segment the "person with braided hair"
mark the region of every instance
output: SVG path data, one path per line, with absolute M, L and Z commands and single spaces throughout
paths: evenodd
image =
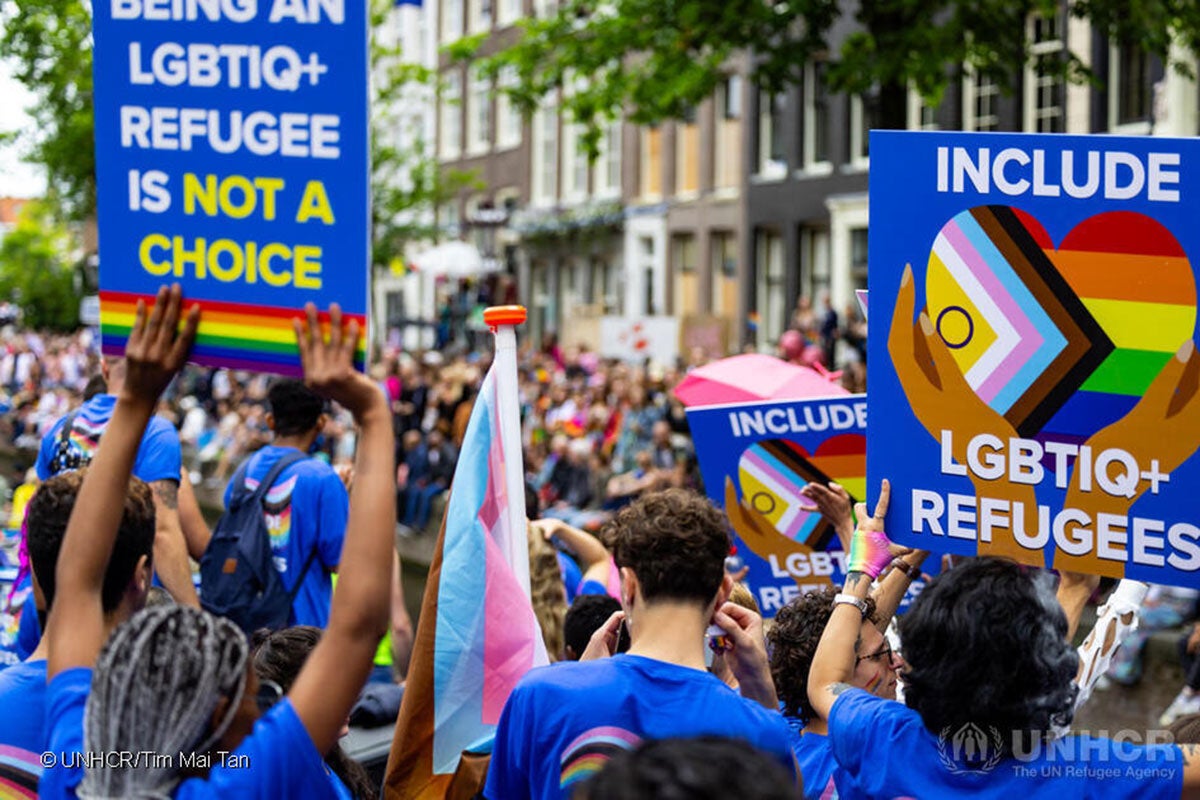
M 105 644 L 101 598 L 104 570 L 111 553 L 137 444 L 160 394 L 184 362 L 195 335 L 199 312 L 193 307 L 179 333 L 181 302 L 179 287 L 161 288 L 150 314 L 140 302 L 126 348 L 127 377 L 101 448 L 83 484 L 69 522 L 56 573 L 58 597 L 47 622 L 48 655 L 47 728 L 57 764 L 44 772 L 40 789 L 43 798 L 322 798 L 335 796 L 321 757 L 333 748 L 348 713 L 370 671 L 375 651 L 387 627 L 392 545 L 395 523 L 390 413 L 382 392 L 351 365 L 360 330 L 355 322 L 344 328 L 339 307 L 330 307 L 328 340 L 323 336 L 315 306 L 307 305 L 305 322 L 294 322 L 306 383 L 351 412 L 361 427 L 347 536 L 340 563 L 344 578 L 333 595 L 329 625 L 282 700 L 275 684 L 258 681 L 245 635 L 231 622 L 186 606 L 160 606 L 144 610 L 119 627 Z

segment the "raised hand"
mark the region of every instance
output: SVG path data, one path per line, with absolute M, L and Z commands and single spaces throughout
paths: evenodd
M 750 610 L 730 602 L 726 602 L 714 612 L 713 623 L 725 632 L 729 645 L 723 654 L 730 669 L 739 682 L 739 691 L 746 697 L 760 703 L 770 710 L 778 709 L 778 700 L 770 669 L 761 616 Z
M 586 661 L 609 657 L 615 654 L 619 643 L 621 626 L 624 622 L 625 612 L 621 610 L 613 613 L 603 625 L 594 632 L 579 660 Z
M 801 489 L 801 494 L 813 502 L 801 505 L 801 510 L 810 513 L 816 512 L 821 514 L 835 529 L 844 550 L 848 551 L 855 526 L 850 495 L 841 485 L 831 481 L 828 486 L 817 483 L 810 483 Z
M 126 375 L 122 391 L 122 400 L 153 406 L 172 379 L 185 362 L 195 339 L 200 313 L 199 306 L 193 306 L 187 313 L 183 329 L 178 330 L 182 302 L 180 284 L 174 284 L 169 288 L 161 286 L 148 315 L 144 301 L 139 300 L 125 351 Z
M 340 307 L 336 302 L 329 307 L 329 335 L 327 339 L 323 334 L 316 307 L 312 302 L 305 306 L 306 320 L 293 319 L 293 323 L 306 385 L 328 399 L 335 401 L 348 410 L 358 419 L 382 398 L 382 393 L 372 381 L 353 367 L 354 356 L 361 333 L 356 320 L 351 320 L 348 326 L 344 324 Z
M 859 521 L 851 541 L 851 546 L 849 550 L 847 571 L 864 573 L 874 580 L 891 564 L 893 557 L 911 552 L 911 548 L 903 547 L 892 543 L 884 531 L 884 521 L 890 499 L 890 483 L 885 478 L 881 484 L 880 493 L 873 516 L 868 516 L 866 503 L 856 503 L 856 515 Z

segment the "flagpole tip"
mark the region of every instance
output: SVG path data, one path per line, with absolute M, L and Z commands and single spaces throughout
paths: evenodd
M 498 326 L 507 325 L 521 325 L 527 320 L 527 311 L 524 306 L 516 305 L 508 305 L 506 306 L 495 306 L 487 308 L 484 312 L 484 322 L 494 331 Z

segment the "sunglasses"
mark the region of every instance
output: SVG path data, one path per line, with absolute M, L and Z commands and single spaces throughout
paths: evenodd
M 900 652 L 894 651 L 889 645 L 883 649 L 875 653 L 856 657 L 856 664 L 864 660 L 869 660 L 875 663 L 890 663 L 894 654 L 898 656 Z
M 258 689 L 255 698 L 256 704 L 260 712 L 265 714 L 268 710 L 281 700 L 284 695 L 282 687 L 276 682 L 269 680 L 260 680 Z

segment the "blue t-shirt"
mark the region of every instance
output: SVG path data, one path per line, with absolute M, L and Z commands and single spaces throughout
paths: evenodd
M 148 483 L 160 480 L 181 480 L 181 449 L 178 434 L 174 426 L 163 418 L 155 416 L 151 419 L 143 436 L 132 470 L 133 475 Z M 99 394 L 81 406 L 73 422 L 68 445 L 71 456 L 79 458 L 81 463 L 90 462 L 94 457 L 104 429 L 111 418 L 116 402 L 116 396 L 108 394 Z M 66 417 L 56 423 L 42 439 L 36 466 L 37 475 L 42 481 L 57 473 L 50 467 L 60 443 L 60 433 Z
M 294 463 L 284 470 L 267 493 L 264 505 L 264 515 L 270 536 L 275 567 L 281 574 L 284 585 L 290 592 L 315 547 L 316 554 L 295 597 L 289 625 L 309 625 L 324 628 L 328 621 L 332 592 L 331 573 L 339 564 L 349 509 L 348 495 L 342 481 L 329 465 L 311 458 Z M 294 448 L 266 446 L 250 457 L 244 486 L 252 492 L 279 459 Z M 232 493 L 232 482 L 225 492 L 225 503 L 228 508 Z
M 805 731 L 803 721 L 794 717 L 785 717 L 790 729 L 792 750 L 803 780 L 804 796 L 805 800 L 835 800 L 838 796 L 835 785 L 834 776 L 837 765 L 827 736 Z
M 230 798 L 297 798 L 319 800 L 337 800 L 338 796 L 329 778 L 322 759 L 289 700 L 285 698 L 255 722 L 252 732 L 223 763 L 214 755 L 212 767 L 204 779 L 192 778 L 181 783 L 172 795 L 177 800 L 212 800 Z M 57 756 L 83 752 L 83 719 L 92 673 L 90 668 L 75 668 L 61 672 L 49 684 L 46 723 L 50 731 L 50 752 Z M 56 766 L 44 771 L 39 797 L 45 800 L 73 799 L 83 776 L 83 768 L 77 765 L 68 767 Z
M 560 551 L 556 551 L 557 558 L 566 594 L 566 601 L 568 605 L 572 603 L 577 595 L 579 586 L 582 581 L 582 573 L 577 563 L 568 555 Z
M 18 787 L 17 797 L 25 796 L 21 792 L 26 789 L 30 797 L 34 797 L 42 770 L 40 756 L 48 748 L 45 734 L 46 684 L 47 661 L 39 660 L 17 664 L 0 672 L 0 708 L 3 714 L 3 721 L 0 725 L 0 796 L 4 796 L 5 781 L 10 781 Z
M 794 775 L 794 761 L 788 742 L 788 728 L 782 716 L 745 699 L 710 673 L 648 658 L 625 654 L 593 661 L 562 663 L 530 671 L 516 686 L 504 708 L 498 726 L 484 795 L 490 800 L 554 799 L 568 797 L 580 782 L 592 776 L 614 753 L 635 747 L 643 740 L 711 735 L 741 738 L 769 754 Z
M 1181 750 L 1173 745 L 1137 745 L 1083 736 L 1067 737 L 1035 748 L 1030 755 L 993 761 L 987 757 L 994 733 L 969 731 L 971 749 L 978 755 L 967 767 L 954 757 L 963 739 L 960 731 L 943 740 L 927 730 L 917 712 L 900 703 L 875 697 L 860 689 L 850 689 L 836 699 L 829 718 L 829 738 L 840 769 L 837 786 L 842 800 L 866 798 L 919 798 L 925 800 L 960 797 L 1035 800 L 1122 798 L 1177 800 L 1182 795 L 1183 763 Z

